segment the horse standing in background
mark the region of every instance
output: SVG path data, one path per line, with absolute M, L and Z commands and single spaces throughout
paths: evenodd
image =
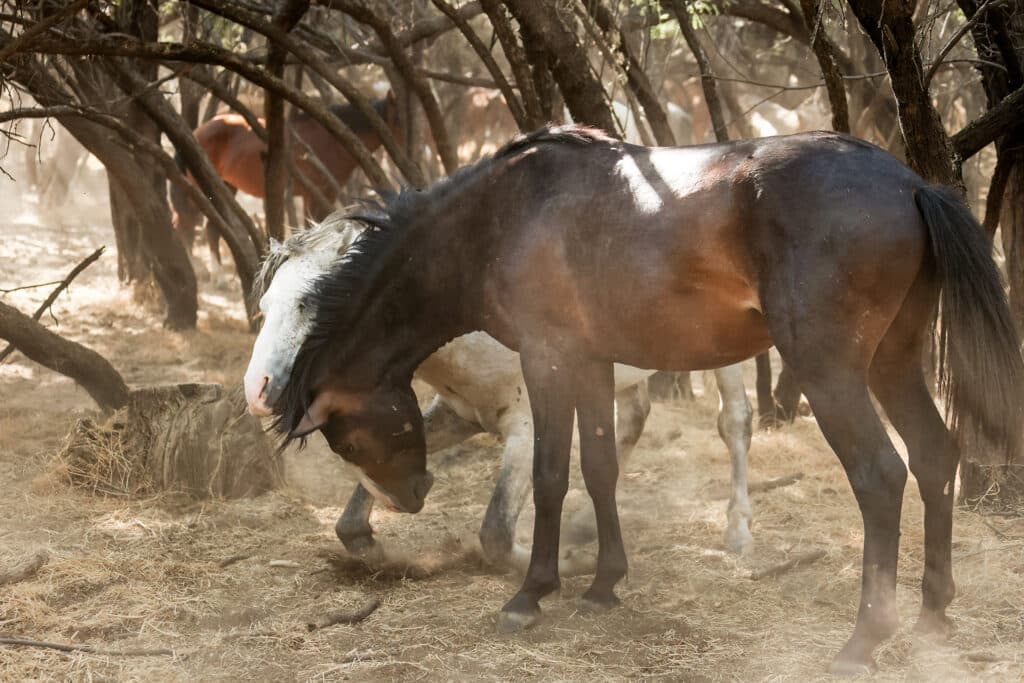
M 290 149 L 295 166 L 312 185 L 332 204 L 322 207 L 312 192 L 295 178 L 294 194 L 302 199 L 307 220 L 320 221 L 334 208 L 333 203 L 339 199 L 333 187 L 344 185 L 359 165 L 326 128 L 303 111 L 297 110 L 287 123 L 287 132 L 292 135 Z M 216 116 L 195 129 L 194 136 L 221 178 L 231 189 L 262 199 L 265 195 L 265 160 L 267 147 L 240 114 L 225 113 Z M 204 216 L 183 190 L 172 182 L 170 193 L 174 226 L 190 252 L 194 243 L 196 228 Z M 355 133 L 372 153 L 383 143 L 366 116 L 351 104 L 334 104 L 328 109 Z M 402 140 L 397 104 L 393 93 L 389 91 L 388 95 L 371 103 L 397 139 Z M 207 222 L 206 230 L 212 263 L 220 265 L 220 234 Z M 334 183 L 309 156 L 314 154 L 333 179 Z

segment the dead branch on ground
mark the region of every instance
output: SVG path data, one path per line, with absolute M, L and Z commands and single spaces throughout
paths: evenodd
M 314 621 L 307 624 L 307 627 L 310 632 L 339 624 L 356 624 L 363 621 L 379 608 L 381 602 L 379 598 L 375 596 L 368 599 L 361 607 L 354 611 L 348 610 L 333 611 Z

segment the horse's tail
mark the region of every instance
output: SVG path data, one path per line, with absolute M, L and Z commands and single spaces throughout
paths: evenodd
M 1008 304 L 1001 276 L 992 258 L 992 245 L 982 228 L 966 206 L 948 187 L 928 186 L 915 191 L 915 201 L 927 227 L 931 249 L 941 287 L 938 312 L 932 325 L 941 324 L 937 351 L 939 388 L 946 405 L 947 417 L 961 444 L 971 447 L 974 460 L 997 464 L 1021 458 L 1024 442 L 1024 367 L 1019 340 Z

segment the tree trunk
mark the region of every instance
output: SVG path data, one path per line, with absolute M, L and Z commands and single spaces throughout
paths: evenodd
M 118 274 L 119 280 L 124 283 L 141 283 L 146 281 L 153 275 L 142 247 L 142 232 L 131 210 L 131 201 L 123 193 L 120 186 L 113 177 L 107 176 L 111 218 L 117 248 Z
M 103 410 L 111 410 L 124 406 L 128 399 L 128 389 L 122 377 L 107 360 L 91 349 L 57 335 L 11 306 L 0 302 L 0 338 L 6 339 L 28 358 L 48 368 L 71 378 L 83 388 Z
M 285 101 L 278 93 L 265 90 L 265 117 L 268 140 L 265 162 L 265 188 L 264 203 L 267 234 L 278 241 L 285 240 L 285 207 L 288 180 L 286 166 L 290 145 L 286 129 Z M 308 9 L 308 0 L 288 0 L 275 15 L 273 21 L 276 28 L 290 32 Z M 285 61 L 288 51 L 276 42 L 268 40 L 268 71 L 280 80 L 285 81 Z
M 836 57 L 838 50 L 829 37 L 824 25 L 824 12 L 820 0 L 801 0 L 801 6 L 808 31 L 810 36 L 811 46 L 822 71 L 831 108 L 833 129 L 839 132 L 851 133 L 845 88 Z
M 191 79 L 184 77 L 178 77 L 178 82 L 181 105 L 181 115 L 186 122 L 193 130 L 199 126 L 200 120 L 200 105 L 204 92 L 201 86 Z M 182 42 L 187 44 L 197 37 L 199 26 L 199 9 L 193 4 L 185 4 L 181 6 L 183 31 L 182 32 Z
M 548 65 L 574 121 L 578 123 L 595 126 L 613 134 L 616 130 L 609 106 L 606 102 L 604 88 L 593 72 L 586 51 L 581 48 L 573 27 L 574 18 L 570 10 L 566 10 L 561 3 L 549 6 L 529 0 L 504 0 L 506 4 L 525 32 L 533 35 L 548 55 Z
M 881 55 L 890 76 L 891 86 L 897 102 L 897 111 L 906 151 L 907 164 L 928 181 L 963 188 L 954 166 L 952 146 L 925 85 L 920 52 L 918 48 L 912 14 L 914 5 L 904 0 L 850 0 L 850 5 L 863 28 Z

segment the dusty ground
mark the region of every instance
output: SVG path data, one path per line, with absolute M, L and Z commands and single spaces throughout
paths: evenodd
M 581 617 L 573 610 L 589 579 L 567 578 L 560 593 L 544 601 L 544 622 L 521 636 L 500 636 L 494 633 L 494 613 L 518 586 L 518 577 L 484 567 L 469 542 L 477 530 L 494 481 L 501 446 L 491 437 L 479 437 L 437 456 L 431 466 L 438 480 L 424 510 L 414 518 L 378 510 L 372 520 L 381 541 L 408 562 L 372 568 L 345 556 L 332 528 L 353 482 L 320 443 L 287 458 L 288 488 L 256 500 L 192 503 L 168 496 L 146 499 L 99 498 L 67 488 L 49 473 L 69 424 L 94 410 L 86 394 L 67 380 L 17 356 L 0 368 L 0 571 L 44 549 L 50 561 L 29 580 L 0 588 L 0 633 L 111 649 L 170 648 L 176 656 L 109 656 L 0 646 L 0 680 L 67 678 L 77 680 L 276 680 L 535 679 L 806 680 L 824 678 L 823 669 L 851 629 L 858 596 L 861 526 L 852 495 L 837 463 L 810 418 L 780 432 L 756 435 L 751 454 L 752 482 L 798 472 L 805 477 L 792 486 L 753 496 L 755 551 L 741 560 L 723 553 L 724 501 L 717 497 L 728 476 L 728 459 L 714 429 L 711 404 L 656 405 L 625 480 L 619 501 L 632 571 L 619 590 L 625 606 L 602 617 Z M 951 609 L 958 631 L 949 643 L 918 642 L 909 632 L 919 602 L 922 509 L 911 480 L 905 502 L 899 600 L 904 629 L 878 652 L 881 680 L 1024 680 L 1024 518 L 986 518 L 958 509 L 954 552 L 959 595 Z M 79 279 L 53 309 L 61 333 L 89 344 L 111 359 L 132 385 L 181 381 L 238 381 L 250 346 L 234 287 L 203 286 L 199 331 L 177 334 L 160 330 L 158 313 L 136 303 L 116 282 L 113 253 Z M 20 210 L 7 213 L 0 231 L 0 288 L 57 279 L 98 244 L 114 242 L 102 212 L 76 211 L 42 225 Z M 379 596 L 383 605 L 361 624 L 308 633 L 306 623 L 332 609 L 357 607 L 369 596 Z M 827 552 L 821 561 L 769 580 L 751 581 L 750 572 L 816 548 Z M 46 289 L 10 294 L 3 299 L 28 310 L 45 295 Z M 577 476 L 567 505 L 570 512 L 587 502 Z M 533 515 L 526 513 L 519 530 L 527 541 Z M 270 567 L 270 560 L 291 560 L 296 567 Z M 221 561 L 239 554 L 248 557 L 222 568 Z

